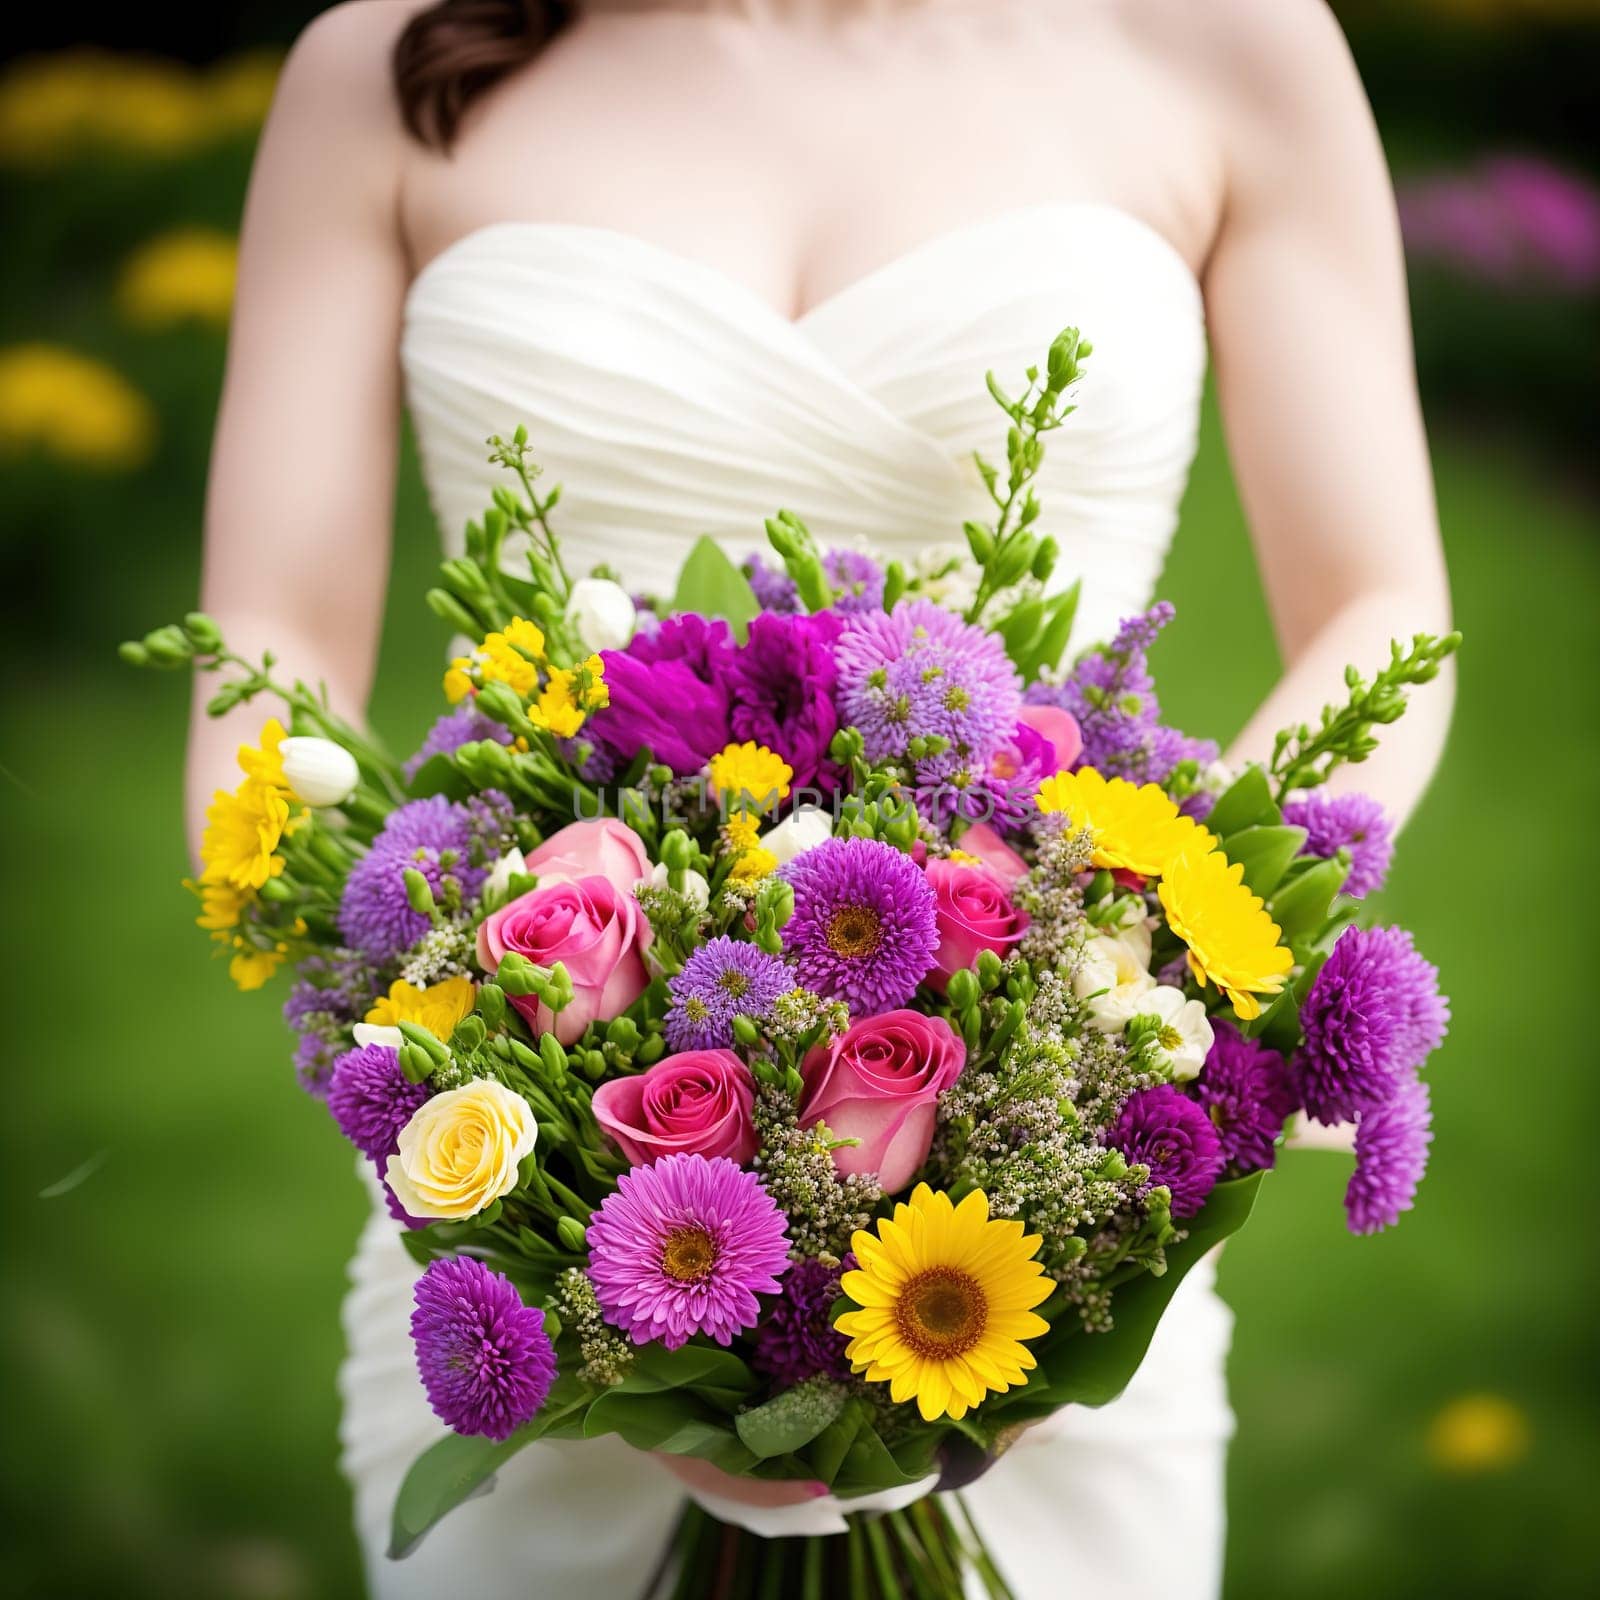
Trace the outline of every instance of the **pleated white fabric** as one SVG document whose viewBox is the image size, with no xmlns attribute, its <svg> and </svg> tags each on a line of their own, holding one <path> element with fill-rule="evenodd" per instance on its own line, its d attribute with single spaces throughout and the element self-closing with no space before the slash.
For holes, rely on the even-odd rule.
<svg viewBox="0 0 1600 1600">
<path fill-rule="evenodd" d="M 762 520 L 781 507 L 799 512 L 825 544 L 862 544 L 909 560 L 951 539 L 986 503 L 970 452 L 1000 457 L 1000 415 L 982 388 L 986 369 L 1012 383 L 1068 322 L 1094 341 L 1077 413 L 1050 441 L 1040 488 L 1045 528 L 1061 542 L 1060 580 L 1084 579 L 1077 638 L 1102 637 L 1148 600 L 1168 548 L 1195 443 L 1206 346 L 1198 285 L 1177 252 L 1145 223 L 1102 205 L 1047 205 L 937 237 L 792 321 L 714 269 L 615 231 L 512 221 L 468 234 L 424 268 L 409 294 L 402 357 L 430 496 L 449 545 L 487 502 L 486 436 L 526 423 L 538 458 L 565 488 L 559 523 L 577 567 L 609 562 L 637 589 L 665 591 L 693 540 L 709 532 L 736 555 L 763 547 Z M 459 1508 L 404 1562 L 384 1557 L 393 1494 L 412 1459 L 442 1434 L 417 1381 L 407 1328 L 415 1269 L 380 1206 L 359 1245 L 345 1315 L 343 1452 L 371 1588 L 383 1600 L 413 1600 L 460 1591 L 487 1600 L 581 1592 L 605 1600 L 630 1600 L 652 1572 L 682 1492 L 656 1463 L 612 1441 L 531 1446 L 506 1466 L 493 1493 Z M 1232 1425 L 1222 1374 L 1232 1324 L 1205 1265 L 1180 1288 L 1142 1369 L 1124 1396 L 1100 1411 L 1071 1410 L 1032 1432 L 968 1494 L 1020 1600 L 1090 1592 L 1206 1600 L 1220 1585 L 1224 1456 Z"/>
</svg>

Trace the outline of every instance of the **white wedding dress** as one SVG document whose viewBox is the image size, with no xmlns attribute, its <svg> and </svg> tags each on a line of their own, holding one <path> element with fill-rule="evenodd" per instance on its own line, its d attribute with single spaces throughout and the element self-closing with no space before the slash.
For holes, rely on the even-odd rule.
<svg viewBox="0 0 1600 1600">
<path fill-rule="evenodd" d="M 1084 578 L 1077 639 L 1099 638 L 1148 602 L 1167 550 L 1196 439 L 1206 349 L 1200 292 L 1181 256 L 1150 227 L 1108 206 L 1044 205 L 939 236 L 856 282 L 793 322 L 713 268 L 607 229 L 513 222 L 487 227 L 456 242 L 422 270 L 409 295 L 402 353 L 411 407 L 432 500 L 448 541 L 487 504 L 486 436 L 526 423 L 536 455 L 565 489 L 558 520 L 573 566 L 608 562 L 636 589 L 664 592 L 692 541 L 710 532 L 736 556 L 764 546 L 762 519 L 782 507 L 800 513 L 824 544 L 860 544 L 907 559 L 958 537 L 963 517 L 985 514 L 972 450 L 1003 460 L 1003 418 L 983 389 L 986 368 L 1013 385 L 1064 324 L 1077 324 L 1094 343 L 1075 416 L 1048 441 L 1041 526 L 1059 538 L 1061 579 Z M 414 1457 L 443 1434 L 418 1383 L 407 1326 L 416 1271 L 380 1205 L 360 1242 L 345 1310 L 343 1457 L 371 1588 L 383 1600 L 469 1594 L 478 1600 L 581 1594 L 597 1600 L 634 1600 L 655 1567 L 684 1491 L 655 1461 L 612 1440 L 533 1445 L 509 1462 L 492 1493 L 458 1508 L 403 1562 L 385 1556 L 394 1493 Z M 1223 1534 L 1223 1460 L 1232 1425 L 1222 1374 L 1232 1324 L 1205 1262 L 1180 1287 L 1144 1365 L 1122 1398 L 1099 1410 L 1074 1408 L 1032 1431 L 967 1496 L 1019 1600 L 1096 1593 L 1201 1600 L 1218 1592 Z"/>
</svg>

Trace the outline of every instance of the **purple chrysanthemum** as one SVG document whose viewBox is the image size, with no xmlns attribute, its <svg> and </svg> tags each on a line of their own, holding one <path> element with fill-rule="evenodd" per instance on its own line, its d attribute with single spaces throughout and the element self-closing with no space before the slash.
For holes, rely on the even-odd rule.
<svg viewBox="0 0 1600 1600">
<path fill-rule="evenodd" d="M 1369 1235 L 1395 1223 L 1403 1212 L 1411 1208 L 1417 1188 L 1425 1172 L 1432 1135 L 1430 1098 L 1427 1086 L 1415 1077 L 1403 1083 L 1391 1100 L 1360 1115 L 1355 1140 L 1356 1164 L 1344 1198 L 1350 1232 Z"/>
<path fill-rule="evenodd" d="M 449 755 L 465 744 L 490 740 L 503 745 L 510 745 L 513 737 L 509 729 L 480 713 L 469 699 L 438 718 L 429 730 L 417 751 L 403 766 L 404 779 L 409 783 L 425 763 L 435 755 Z"/>
<path fill-rule="evenodd" d="M 836 613 L 824 613 L 788 616 L 764 613 L 751 620 L 745 645 L 738 651 L 728 677 L 729 721 L 734 741 L 753 741 L 777 753 L 792 768 L 795 787 L 837 788 L 839 773 L 827 754 L 838 725 L 834 694 L 837 676 L 833 650 L 842 622 Z"/>
<path fill-rule="evenodd" d="M 1350 856 L 1350 870 L 1342 892 L 1359 899 L 1382 889 L 1393 853 L 1393 830 L 1380 804 L 1368 796 L 1354 793 L 1333 796 L 1321 788 L 1287 802 L 1283 807 L 1283 822 L 1308 830 L 1303 854 L 1327 859 L 1343 848 Z"/>
<path fill-rule="evenodd" d="M 1192 1089 L 1217 1131 L 1224 1162 L 1242 1174 L 1274 1166 L 1277 1140 L 1286 1118 L 1297 1108 L 1295 1093 L 1283 1056 L 1256 1041 L 1247 1039 L 1226 1018 L 1212 1018 L 1213 1042 L 1203 1069 Z"/>
<path fill-rule="evenodd" d="M 398 1136 L 418 1107 L 430 1097 L 427 1085 L 410 1082 L 400 1070 L 397 1050 L 385 1046 L 368 1044 L 343 1053 L 335 1063 L 327 1094 L 327 1106 L 342 1134 L 376 1162 L 396 1151 Z"/>
<path fill-rule="evenodd" d="M 843 1001 L 855 1016 L 871 1015 L 905 1005 L 933 964 L 938 945 L 934 895 L 919 867 L 907 856 L 883 841 L 855 837 L 829 839 L 795 857 L 782 871 L 794 891 L 794 912 L 782 932 L 784 944 L 794 957 L 799 984 L 831 999 Z"/>
<path fill-rule="evenodd" d="M 1366 1108 L 1384 1103 L 1396 1093 L 1407 1072 L 1419 1066 L 1443 1037 L 1449 1011 L 1437 987 L 1437 970 L 1417 953 L 1405 930 L 1349 928 L 1342 934 L 1321 969 L 1300 1011 L 1304 1042 L 1294 1062 L 1299 1096 L 1308 1114 L 1325 1125 L 1350 1119 Z"/>
<path fill-rule="evenodd" d="M 350 869 L 338 917 L 343 940 L 376 962 L 385 962 L 406 949 L 430 929 L 430 920 L 410 908 L 404 877 L 407 868 L 419 870 L 438 899 L 443 899 L 444 878 L 457 880 L 464 898 L 469 899 L 479 892 L 487 873 L 469 859 L 472 831 L 468 814 L 441 795 L 404 804 L 391 814 L 366 855 Z"/>
<path fill-rule="evenodd" d="M 510 1280 L 471 1257 L 434 1259 L 418 1282 L 410 1325 L 421 1379 L 434 1412 L 457 1433 L 503 1440 L 531 1420 L 545 1402 L 556 1373 L 556 1358 L 541 1312 L 524 1304 Z"/>
<path fill-rule="evenodd" d="M 616 1190 L 591 1217 L 588 1232 L 591 1276 L 604 1319 L 640 1344 L 657 1341 L 674 1350 L 695 1334 L 704 1333 L 723 1346 L 760 1320 L 759 1294 L 777 1292 L 789 1262 L 785 1218 L 757 1177 L 726 1158 L 677 1153 L 623 1174 Z"/>
<path fill-rule="evenodd" d="M 758 604 L 762 610 L 782 614 L 795 613 L 799 607 L 797 587 L 786 571 L 771 567 L 760 553 L 752 553 L 744 562 L 742 568 Z"/>
<path fill-rule="evenodd" d="M 1171 1216 L 1180 1221 L 1198 1212 L 1218 1180 L 1224 1165 L 1220 1135 L 1205 1110 L 1171 1084 L 1162 1084 L 1139 1090 L 1129 1098 L 1116 1122 L 1102 1135 L 1102 1142 L 1121 1151 L 1129 1162 L 1148 1166 L 1150 1185 L 1165 1185 L 1171 1193 Z"/>
<path fill-rule="evenodd" d="M 667 981 L 672 1003 L 665 1019 L 666 1040 L 674 1051 L 727 1048 L 733 1045 L 733 1018 L 740 1014 L 759 1019 L 780 996 L 794 987 L 794 977 L 782 959 L 748 942 L 721 935 L 694 949 L 679 972 Z"/>
<path fill-rule="evenodd" d="M 840 1292 L 841 1274 L 855 1265 L 849 1256 L 841 1265 L 830 1267 L 812 1257 L 792 1264 L 783 1281 L 781 1296 L 769 1310 L 754 1335 L 753 1365 L 782 1390 L 818 1376 L 845 1379 L 852 1369 L 845 1351 L 849 1340 L 831 1325 L 829 1313 Z"/>
<path fill-rule="evenodd" d="M 841 614 L 881 610 L 885 593 L 885 575 L 879 565 L 866 554 L 845 548 L 832 548 L 825 553 L 822 564 L 825 576 L 838 593 L 834 606 Z"/>
</svg>

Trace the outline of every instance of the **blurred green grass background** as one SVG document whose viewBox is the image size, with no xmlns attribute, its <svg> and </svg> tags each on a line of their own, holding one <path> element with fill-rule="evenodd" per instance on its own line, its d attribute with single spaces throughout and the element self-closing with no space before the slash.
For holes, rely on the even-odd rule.
<svg viewBox="0 0 1600 1600">
<path fill-rule="evenodd" d="M 9 1243 L 0 1328 L 6 1371 L 3 1588 L 19 1595 L 343 1596 L 360 1589 L 346 1490 L 336 1471 L 338 1298 L 364 1205 L 347 1151 L 291 1076 L 275 992 L 239 998 L 189 921 L 179 797 L 187 682 L 120 669 L 113 645 L 193 604 L 204 466 L 224 344 L 214 328 L 132 328 L 113 303 L 118 264 L 152 234 L 179 223 L 234 227 L 249 151 L 235 138 L 158 164 L 113 160 L 7 177 L 0 346 L 45 337 L 104 360 L 145 394 L 160 424 L 153 455 L 135 471 L 98 474 L 28 454 L 3 463 L 7 667 L 0 690 L 0 788 L 6 806 L 8 1035 L 2 1195 Z M 1443 968 L 1456 1022 L 1432 1072 L 1439 1135 L 1418 1210 L 1393 1234 L 1356 1241 L 1340 1227 L 1347 1157 L 1299 1152 L 1268 1182 L 1253 1226 L 1227 1250 L 1221 1288 L 1239 1316 L 1230 1376 L 1241 1429 L 1230 1461 L 1229 1597 L 1563 1596 L 1593 1593 L 1592 1503 L 1599 1408 L 1592 1315 L 1600 1286 L 1585 1194 L 1598 1105 L 1592 971 L 1583 957 L 1586 898 L 1600 867 L 1593 826 L 1600 697 L 1600 514 L 1539 425 L 1510 415 L 1488 430 L 1438 404 L 1432 437 L 1460 627 L 1465 631 L 1458 712 L 1444 768 L 1409 831 L 1383 905 Z M 1277 661 L 1212 407 L 1163 591 L 1180 609 L 1156 662 L 1169 712 L 1181 725 L 1227 737 L 1272 681 Z M 413 744 L 434 707 L 443 632 L 419 603 L 436 547 L 413 458 L 406 454 L 375 724 L 399 747 Z"/>
</svg>

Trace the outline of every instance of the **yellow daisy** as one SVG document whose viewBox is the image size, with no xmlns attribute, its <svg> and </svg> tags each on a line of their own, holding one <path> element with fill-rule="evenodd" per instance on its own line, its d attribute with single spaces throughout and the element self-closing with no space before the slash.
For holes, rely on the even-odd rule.
<svg viewBox="0 0 1600 1600">
<path fill-rule="evenodd" d="M 709 762 L 710 785 L 714 794 L 728 797 L 736 802 L 746 796 L 760 809 L 766 809 L 789 796 L 793 768 L 767 747 L 746 740 L 743 744 L 729 744 Z"/>
<path fill-rule="evenodd" d="M 1188 947 L 1188 963 L 1200 985 L 1213 981 L 1232 1003 L 1237 1016 L 1247 1021 L 1261 1014 L 1259 995 L 1276 996 L 1283 988 L 1294 960 L 1289 950 L 1280 943 L 1281 934 L 1261 900 L 1243 884 L 1243 864 L 1229 862 L 1221 850 L 1185 851 L 1167 864 L 1158 891 L 1170 928 Z"/>
<path fill-rule="evenodd" d="M 280 746 L 287 732 L 277 718 L 270 718 L 264 725 L 260 735 L 261 749 L 241 745 L 237 753 L 238 764 L 247 777 L 289 793 L 291 788 L 284 775 Z"/>
<path fill-rule="evenodd" d="M 441 1041 L 448 1039 L 455 1028 L 474 1008 L 475 986 L 470 978 L 460 975 L 420 989 L 401 979 L 391 985 L 387 995 L 379 998 L 363 1019 L 368 1024 L 392 1026 L 406 1020 L 425 1028 Z"/>
<path fill-rule="evenodd" d="M 574 673 L 570 669 L 552 668 L 535 704 L 529 707 L 529 719 L 536 726 L 546 729 L 558 738 L 570 738 L 577 734 L 585 720 L 585 713 L 574 694 Z"/>
<path fill-rule="evenodd" d="M 284 871 L 284 858 L 274 853 L 289 822 L 289 807 L 282 790 L 254 778 L 248 778 L 232 793 L 218 789 L 206 814 L 207 822 L 201 849 L 203 868 L 200 881 L 205 884 L 226 884 L 237 890 L 255 890 Z"/>
<path fill-rule="evenodd" d="M 1180 812 L 1178 806 L 1154 782 L 1138 786 L 1120 778 L 1107 779 L 1095 769 L 1084 768 L 1074 772 L 1061 771 L 1041 783 L 1035 802 L 1042 813 L 1066 815 L 1075 828 L 1088 827 L 1095 836 L 1091 861 L 1096 867 L 1127 870 L 1149 876 L 1158 876 L 1173 857 L 1186 848 L 1209 849 L 1213 841 L 1204 828 Z"/>
<path fill-rule="evenodd" d="M 860 1268 L 843 1275 L 842 1291 L 861 1308 L 842 1315 L 835 1326 L 851 1339 L 846 1351 L 855 1372 L 870 1381 L 888 1382 L 895 1403 L 916 1400 L 921 1416 L 930 1423 L 945 1414 L 958 1421 L 989 1394 L 1023 1383 L 1037 1361 L 1020 1341 L 1044 1335 L 1050 1325 L 1033 1311 L 1055 1288 L 1034 1256 L 1042 1238 L 1025 1234 L 1020 1220 L 990 1220 L 987 1196 L 976 1190 L 955 1206 L 948 1195 L 919 1183 L 908 1203 L 897 1203 L 893 1219 L 879 1220 L 876 1233 L 856 1231 L 851 1244 Z"/>
</svg>

